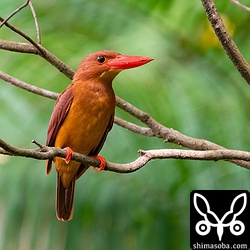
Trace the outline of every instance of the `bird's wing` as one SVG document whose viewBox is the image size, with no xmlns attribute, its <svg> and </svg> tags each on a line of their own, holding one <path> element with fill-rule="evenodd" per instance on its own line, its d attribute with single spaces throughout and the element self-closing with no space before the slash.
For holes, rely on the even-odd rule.
<svg viewBox="0 0 250 250">
<path fill-rule="evenodd" d="M 53 148 L 56 138 L 57 134 L 61 126 L 67 115 L 72 103 L 73 99 L 73 94 L 72 87 L 72 83 L 67 89 L 62 92 L 58 98 L 53 111 L 49 124 L 47 136 L 46 146 L 52 146 Z M 46 173 L 49 174 L 51 170 L 51 168 L 52 160 L 47 160 L 46 169 Z"/>
<path fill-rule="evenodd" d="M 98 155 L 98 154 L 101 149 L 102 148 L 107 136 L 113 125 L 114 120 L 114 116 L 113 114 L 110 118 L 109 122 L 105 131 L 98 145 L 92 150 L 91 151 L 89 154 L 90 155 Z"/>
<path fill-rule="evenodd" d="M 48 130 L 46 145 L 49 146 L 54 146 L 55 140 L 58 132 L 61 126 L 67 115 L 73 100 L 73 98 L 72 83 L 67 89 L 62 92 L 58 98 L 53 111 L 50 121 L 49 125 Z"/>
<path fill-rule="evenodd" d="M 98 154 L 101 149 L 102 148 L 107 136 L 113 125 L 114 117 L 114 115 L 113 114 L 110 118 L 108 125 L 98 145 L 92 150 L 91 151 L 89 154 L 90 156 L 92 155 L 96 155 L 94 156 L 98 155 Z M 77 180 L 86 170 L 87 170 L 89 166 L 85 166 L 84 164 L 81 164 L 76 175 Z"/>
</svg>

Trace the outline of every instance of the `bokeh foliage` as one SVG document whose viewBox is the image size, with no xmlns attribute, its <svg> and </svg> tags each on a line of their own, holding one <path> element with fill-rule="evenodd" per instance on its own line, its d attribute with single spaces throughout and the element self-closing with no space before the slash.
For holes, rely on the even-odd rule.
<svg viewBox="0 0 250 250">
<path fill-rule="evenodd" d="M 155 61 L 143 67 L 125 72 L 118 76 L 114 83 L 116 94 L 150 114 L 160 122 L 190 136 L 207 139 L 233 149 L 250 150 L 249 104 L 250 100 L 249 87 L 240 76 L 221 48 L 209 26 L 200 1 L 130 0 L 115 1 L 59 0 L 34 1 L 42 35 L 42 44 L 74 69 L 85 55 L 97 50 L 111 49 L 127 54 L 136 54 L 154 57 Z M 49 177 L 45 177 L 44 166 L 45 162 L 30 159 L 5 157 L 0 155 L 0 249 L 95 249 L 189 249 L 189 195 L 193 189 L 250 189 L 249 171 L 225 162 L 212 162 L 169 160 L 155 160 L 139 171 L 132 174 L 119 174 L 108 172 L 94 173 L 91 169 L 78 181 L 75 202 L 75 217 L 70 223 L 57 222 L 54 209 L 55 189 L 55 170 Z M 32 147 L 32 138 L 45 144 L 48 121 L 54 105 L 53 101 L 18 89 L 0 80 L 0 137 L 14 145 L 27 148 Z M 69 80 L 41 58 L 29 55 L 0 51 L 0 69 L 22 80 L 40 87 L 59 92 L 69 84 Z M 108 161 L 119 162 L 129 162 L 138 156 L 137 149 L 174 148 L 179 147 L 154 138 L 147 138 L 132 133 L 114 125 L 113 129 L 101 153 Z M 250 15 L 227 1 L 217 1 L 218 8 L 242 53 L 250 62 L 249 46 L 250 40 L 248 27 Z M 15 25 L 35 39 L 34 21 L 28 7 L 11 19 L 11 23 Z M 21 1 L 7 0 L 0 0 L 0 15 L 6 17 L 19 5 Z M 0 39 L 24 41 L 4 26 L 0 31 Z M 116 113 L 119 117 L 135 120 L 117 108 Z"/>
</svg>

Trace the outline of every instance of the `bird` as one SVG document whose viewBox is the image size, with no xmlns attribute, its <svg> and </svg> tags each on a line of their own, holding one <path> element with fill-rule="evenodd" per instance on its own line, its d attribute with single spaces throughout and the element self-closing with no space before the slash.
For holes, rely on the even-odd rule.
<svg viewBox="0 0 250 250">
<path fill-rule="evenodd" d="M 71 160 L 73 152 L 77 152 L 86 155 L 98 158 L 100 162 L 99 170 L 103 170 L 106 165 L 106 159 L 98 155 L 113 124 L 116 103 L 116 99 L 114 91 L 112 87 L 112 81 L 121 71 L 141 66 L 153 60 L 151 57 L 124 55 L 114 51 L 108 50 L 102 50 L 90 54 L 83 59 L 75 73 L 72 82 L 58 97 L 53 110 L 49 123 L 47 135 L 46 146 L 65 149 L 67 152 L 66 158 L 55 157 L 46 161 L 46 174 L 48 175 L 51 171 L 53 161 L 55 166 L 57 174 L 56 199 L 56 215 L 59 221 L 67 221 L 73 219 L 75 184 L 76 181 L 90 166 Z"/>
</svg>

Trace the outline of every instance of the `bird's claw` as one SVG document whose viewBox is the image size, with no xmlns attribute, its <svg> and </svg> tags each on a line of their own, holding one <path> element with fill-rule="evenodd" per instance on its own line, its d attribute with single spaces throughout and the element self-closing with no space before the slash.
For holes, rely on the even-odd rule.
<svg viewBox="0 0 250 250">
<path fill-rule="evenodd" d="M 71 148 L 69 147 L 64 147 L 66 148 L 62 148 L 67 151 L 67 152 L 66 156 L 64 160 L 66 164 L 69 164 L 71 160 L 73 152 Z"/>
<path fill-rule="evenodd" d="M 100 161 L 100 165 L 97 167 L 93 167 L 93 169 L 97 172 L 99 172 L 103 170 L 104 168 L 105 170 L 106 165 L 106 161 L 104 157 L 100 156 L 91 156 L 94 158 L 98 159 Z"/>
</svg>

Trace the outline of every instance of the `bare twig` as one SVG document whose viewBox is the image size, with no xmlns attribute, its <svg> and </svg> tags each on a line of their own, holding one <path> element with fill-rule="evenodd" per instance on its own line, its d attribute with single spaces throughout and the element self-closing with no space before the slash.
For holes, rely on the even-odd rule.
<svg viewBox="0 0 250 250">
<path fill-rule="evenodd" d="M 250 154 L 249 152 L 233 150 L 214 150 L 204 151 L 188 150 L 166 149 L 160 149 L 158 150 L 151 150 L 145 151 L 143 150 L 139 150 L 140 155 L 135 161 L 126 164 L 122 164 L 107 162 L 105 170 L 122 173 L 128 173 L 136 171 L 145 165 L 145 164 L 154 159 L 170 159 L 168 158 L 191 160 L 217 161 L 220 160 L 233 160 L 242 159 L 246 161 L 250 161 Z M 56 156 L 59 157 L 65 158 L 67 153 L 66 150 L 58 148 L 42 146 L 40 143 L 35 143 L 40 147 L 37 149 L 24 149 L 11 146 L 1 139 L 0 140 L 0 154 L 3 154 L 11 156 L 16 156 L 32 158 L 41 160 L 52 159 Z M 97 167 L 101 164 L 98 159 L 87 156 L 74 152 L 72 156 L 72 160 L 89 165 Z"/>
<path fill-rule="evenodd" d="M 35 10 L 31 1 L 32 0 L 27 0 L 26 2 L 14 11 L 6 18 L 3 20 L 2 21 L 1 25 L 0 23 L 0 28 L 4 26 L 7 22 L 9 20 L 17 13 L 19 12 L 28 5 L 29 5 L 34 19 L 36 29 L 37 33 L 37 36 L 38 44 L 42 44 L 41 43 L 40 28 L 39 27 L 38 20 L 37 19 Z"/>
<path fill-rule="evenodd" d="M 250 67 L 248 63 L 240 52 L 233 40 L 227 31 L 219 14 L 217 10 L 213 0 L 201 0 L 202 3 L 206 12 L 208 19 L 216 35 L 228 56 L 235 66 L 243 78 L 245 79 L 248 84 L 250 84 Z"/>
<path fill-rule="evenodd" d="M 31 158 L 42 160 L 51 159 L 56 156 L 60 157 L 65 158 L 67 153 L 66 150 L 58 148 L 50 147 L 43 146 L 39 144 L 39 148 L 37 149 L 28 149 L 18 148 L 11 145 L 5 142 L 4 140 L 0 139 L 0 154 L 2 154 L 12 156 L 17 156 Z M 83 155 L 78 153 L 73 153 L 72 160 L 92 165 L 97 167 L 100 165 L 100 161 L 98 159 L 88 156 Z M 33 139 L 33 143 L 35 142 Z"/>
<path fill-rule="evenodd" d="M 40 48 L 38 44 L 31 38 L 20 30 L 15 27 L 12 25 L 11 25 L 7 22 L 1 17 L 0 16 L 0 21 L 3 22 L 4 22 L 5 26 L 12 30 L 13 31 L 18 34 L 33 45 L 38 50 L 41 55 L 43 52 Z"/>
<path fill-rule="evenodd" d="M 212 160 L 224 159 L 246 168 L 250 170 L 249 155 L 242 155 L 242 151 L 237 151 L 237 154 L 232 156 L 232 150 L 227 150 L 221 146 L 205 140 L 197 139 L 184 135 L 177 131 L 166 127 L 154 120 L 150 115 L 135 107 L 131 104 L 117 97 L 117 106 L 130 114 L 147 126 L 146 128 L 123 120 L 119 118 L 115 118 L 115 123 L 136 133 L 147 136 L 152 136 L 161 138 L 166 142 L 171 142 L 195 150 L 176 150 L 140 151 L 141 155 L 138 159 L 131 163 L 125 164 L 107 163 L 107 170 L 118 172 L 132 172 L 143 166 L 149 161 L 153 159 L 171 158 L 184 159 L 193 159 Z M 74 71 L 39 44 L 35 42 L 28 36 L 5 21 L 5 25 L 31 43 L 31 44 L 11 42 L 0 40 L 0 48 L 12 51 L 36 54 L 42 57 L 58 69 L 69 78 L 73 79 Z M 51 159 L 55 156 L 64 157 L 66 156 L 65 150 L 45 147 L 38 143 L 33 142 L 41 149 L 21 149 L 13 147 L 0 140 L 0 153 L 3 154 L 28 157 L 39 159 Z M 14 85 L 34 93 L 54 99 L 56 99 L 58 94 L 37 87 L 26 83 L 4 73 L 0 71 L 0 78 Z M 217 12 L 217 16 L 211 18 L 218 26 L 221 29 L 218 34 L 223 31 L 224 26 Z M 80 154 L 74 153 L 72 158 L 77 161 L 86 163 L 84 156 Z M 236 64 L 239 66 L 241 58 L 241 54 L 234 50 L 232 58 L 236 57 Z M 99 160 L 89 157 L 92 161 L 91 165 L 96 166 L 99 164 Z M 243 71 L 245 76 L 249 76 L 248 67 L 243 63 L 244 66 Z M 222 37 L 229 45 L 230 48 L 232 42 L 229 37 Z M 217 11 L 215 7 L 208 13 L 213 14 L 213 11 Z M 204 2 L 210 2 L 209 6 L 211 9 L 211 0 L 207 1 L 201 0 Z M 1 17 L 0 21 L 4 21 Z M 241 159 L 239 155 L 243 157 Z"/>
<path fill-rule="evenodd" d="M 151 136 L 157 137 L 162 139 L 166 142 L 170 142 L 188 148 L 196 150 L 205 150 L 203 151 L 212 150 L 225 150 L 227 149 L 212 142 L 206 140 L 193 138 L 185 135 L 173 129 L 167 127 L 159 123 L 155 120 L 148 114 L 139 109 L 131 104 L 125 101 L 119 97 L 115 97 L 117 98 L 117 106 L 121 108 L 125 111 L 132 115 L 148 126 L 148 128 L 137 125 L 123 120 L 119 118 L 115 118 L 115 124 L 119 125 L 136 133 L 147 136 Z M 0 71 L 0 77 L 6 81 L 16 86 L 36 94 L 44 96 L 55 100 L 58 96 L 58 94 L 50 91 L 45 90 L 21 81 Z M 228 160 L 237 165 L 241 166 L 245 168 L 250 168 L 250 163 L 248 162 L 236 160 Z"/>
<path fill-rule="evenodd" d="M 227 149 L 215 143 L 202 139 L 198 139 L 187 136 L 171 128 L 169 128 L 159 123 L 155 120 L 148 114 L 139 109 L 131 104 L 123 100 L 118 96 L 116 100 L 117 102 L 117 106 L 121 108 L 130 114 L 138 119 L 145 124 L 151 129 L 151 133 L 156 137 L 164 139 L 165 142 L 169 142 L 188 148 L 195 150 L 205 150 L 203 151 L 212 150 L 224 150 Z M 250 168 L 250 163 L 244 161 L 228 160 L 237 165 L 241 166 L 245 168 Z"/>
<path fill-rule="evenodd" d="M 33 54 L 39 54 L 38 50 L 33 46 L 27 43 L 15 42 L 11 41 L 3 40 L 0 39 L 0 49 L 4 50 L 8 50 L 9 51 L 22 53 Z"/>
<path fill-rule="evenodd" d="M 27 0 L 26 2 L 14 11 L 6 18 L 4 19 L 0 25 L 0 28 L 7 23 L 7 21 L 11 18 L 17 13 L 24 8 L 29 4 L 30 0 Z"/>
<path fill-rule="evenodd" d="M 38 55 L 40 56 L 50 63 L 67 77 L 71 79 L 73 78 L 75 72 L 67 65 L 54 55 L 46 49 L 41 45 L 36 44 L 39 48 L 39 50 L 35 47 L 27 43 L 23 43 L 10 41 L 2 40 L 0 38 L 0 49 L 16 52 L 27 53 Z"/>
<path fill-rule="evenodd" d="M 32 140 L 32 144 L 33 143 L 39 147 L 41 149 L 45 148 L 44 147 L 44 145 L 43 145 L 37 141 L 36 140 Z"/>
<path fill-rule="evenodd" d="M 29 4 L 34 20 L 36 29 L 37 37 L 37 43 L 40 44 L 41 44 L 41 35 L 39 26 L 37 18 L 36 13 L 31 0 L 30 0 Z"/>
<path fill-rule="evenodd" d="M 135 133 L 146 136 L 154 136 L 154 134 L 150 128 L 140 126 L 135 124 L 122 119 L 118 117 L 115 117 L 114 122 L 116 124 Z"/>
<path fill-rule="evenodd" d="M 20 35 L 28 41 L 33 45 L 29 47 L 29 44 L 20 43 L 14 42 L 9 42 L 9 44 L 4 40 L 0 40 L 0 48 L 18 52 L 18 48 L 19 49 L 24 53 L 24 46 L 29 52 L 26 53 L 31 53 L 36 54 L 40 56 L 46 60 L 54 66 L 61 72 L 69 78 L 72 79 L 74 74 L 74 71 L 68 66 L 64 63 L 58 58 L 42 46 L 38 44 L 28 36 L 7 22 L 4 24 L 11 29 L 13 31 Z M 5 20 L 1 17 L 0 18 L 0 22 L 1 21 Z M 37 50 L 33 50 L 32 47 L 34 46 Z"/>
<path fill-rule="evenodd" d="M 39 95 L 42 96 L 52 99 L 56 99 L 58 96 L 58 94 L 54 92 L 49 91 L 41 88 L 39 88 L 33 85 L 31 85 L 22 81 L 7 74 L 1 71 L 0 72 L 0 79 L 2 79 L 7 82 L 13 85 L 28 91 Z"/>
<path fill-rule="evenodd" d="M 167 149 L 159 149 L 157 150 L 146 150 L 148 151 L 141 150 L 138 151 L 142 154 L 135 161 L 125 164 L 119 164 L 108 162 L 105 170 L 122 173 L 128 173 L 133 172 L 138 170 L 144 166 L 150 161 L 156 159 L 168 159 L 191 160 L 195 160 L 212 161 L 225 160 L 229 161 L 239 159 L 241 159 L 246 161 L 250 161 L 250 154 L 249 152 L 233 150 L 211 150 L 205 151 L 189 150 Z M 250 167 L 247 168 L 250 169 Z"/>
<path fill-rule="evenodd" d="M 246 11 L 250 12 L 250 7 L 248 7 L 239 2 L 240 1 L 234 0 L 230 0 L 232 3 Z"/>
</svg>

